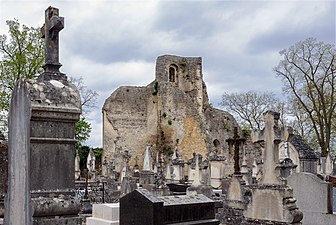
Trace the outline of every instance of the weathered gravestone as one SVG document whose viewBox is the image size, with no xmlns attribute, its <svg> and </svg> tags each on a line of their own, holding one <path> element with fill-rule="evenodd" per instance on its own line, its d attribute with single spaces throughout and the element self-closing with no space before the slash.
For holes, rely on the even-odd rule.
<svg viewBox="0 0 336 225">
<path fill-rule="evenodd" d="M 60 64 L 58 60 L 58 32 L 64 28 L 64 18 L 59 16 L 59 10 L 50 6 L 45 12 L 45 23 L 42 29 L 42 34 L 46 41 L 46 59 L 44 67 L 45 72 L 39 76 L 37 80 L 27 80 L 21 81 L 16 85 L 11 106 L 11 113 L 9 119 L 9 168 L 10 177 L 9 182 L 10 188 L 8 192 L 8 209 L 6 206 L 6 224 L 24 224 L 45 225 L 58 224 L 77 225 L 82 223 L 78 215 L 81 206 L 75 196 L 75 179 L 74 175 L 75 169 L 75 142 L 74 138 L 75 132 L 75 122 L 79 120 L 79 116 L 81 112 L 81 105 L 79 93 L 75 86 L 70 83 L 65 75 L 59 72 Z"/>
<path fill-rule="evenodd" d="M 218 188 L 221 186 L 221 182 L 224 176 L 224 168 L 225 156 L 221 155 L 217 155 L 219 154 L 215 151 L 211 151 L 208 156 L 209 160 L 210 181 L 210 185 L 214 188 Z"/>
<path fill-rule="evenodd" d="M 174 196 L 154 196 L 148 191 L 144 189 L 138 189 L 120 198 L 120 225 L 155 225 L 182 224 L 187 225 L 191 224 L 208 225 L 218 225 L 219 221 L 215 219 L 215 202 L 203 195 L 198 195 L 188 196 L 184 195 Z"/>
<path fill-rule="evenodd" d="M 190 187 L 187 188 L 186 193 L 186 194 L 190 196 L 193 195 L 202 194 L 210 198 L 211 196 L 212 198 L 212 187 L 209 185 L 204 185 L 201 181 L 200 164 L 198 160 L 202 158 L 197 156 L 196 158 L 195 165 L 195 175 L 193 179 L 193 181 Z"/>
<path fill-rule="evenodd" d="M 305 225 L 314 225 L 318 224 L 329 225 L 336 224 L 336 215 L 333 214 L 333 193 L 332 184 L 324 181 L 315 175 L 310 173 L 303 172 L 301 173 L 295 173 L 291 175 L 288 179 L 288 183 L 293 189 L 293 195 L 297 200 L 297 204 L 303 213 L 303 219 L 302 223 Z"/>
<path fill-rule="evenodd" d="M 89 225 L 119 225 L 119 203 L 113 203 L 111 204 L 93 204 L 92 217 L 88 217 L 86 220 L 86 224 Z"/>
<path fill-rule="evenodd" d="M 241 224 L 251 225 L 254 224 L 301 224 L 302 214 L 297 207 L 295 203 L 296 200 L 293 197 L 293 189 L 287 186 L 284 180 L 280 179 L 279 160 L 279 144 L 283 136 L 283 130 L 278 126 L 279 113 L 268 111 L 264 114 L 265 128 L 260 131 L 255 131 L 252 136 L 252 140 L 255 142 L 264 142 L 263 162 L 264 162 L 263 169 L 263 175 L 259 185 L 249 185 L 249 198 L 246 204 L 243 215 L 244 215 L 244 219 Z M 240 190 L 237 181 L 231 195 L 236 193 L 235 190 Z M 235 199 L 242 200 L 241 196 L 237 195 Z"/>
<path fill-rule="evenodd" d="M 244 213 L 245 221 L 241 224 L 259 224 L 255 221 L 269 221 L 286 224 L 301 224 L 302 214 L 297 207 L 295 203 L 296 201 L 293 197 L 293 189 L 286 185 L 285 181 L 280 179 L 279 150 L 279 144 L 283 136 L 283 130 L 279 127 L 278 122 L 280 114 L 272 111 L 268 111 L 264 114 L 265 128 L 260 131 L 254 131 L 251 139 L 255 142 L 264 142 L 263 163 L 264 161 L 263 170 L 263 175 L 260 184 L 250 186 L 251 198 Z"/>
<path fill-rule="evenodd" d="M 92 149 L 91 148 L 87 157 L 87 168 L 89 175 L 89 176 L 91 180 L 95 180 L 96 172 L 96 158 L 94 153 Z"/>
<path fill-rule="evenodd" d="M 8 166 L 8 150 L 7 143 L 4 136 L 0 130 L 0 218 L 3 218 L 4 216 L 4 198 L 7 191 L 7 186 L 8 172 L 7 174 Z"/>
<path fill-rule="evenodd" d="M 80 168 L 80 157 L 78 152 L 76 149 L 75 164 L 75 180 L 79 180 L 80 178 L 80 171 L 81 173 Z"/>
<path fill-rule="evenodd" d="M 149 144 L 148 146 L 147 144 L 146 149 L 144 155 L 143 168 L 141 172 L 140 173 L 140 184 L 154 184 L 154 175 L 152 163 L 152 158 L 150 148 Z"/>
<path fill-rule="evenodd" d="M 241 138 L 238 134 L 238 128 L 236 127 L 234 127 L 234 134 L 233 138 L 230 138 L 225 141 L 228 142 L 229 146 L 229 151 L 232 152 L 232 146 L 234 146 L 234 174 L 240 174 L 240 167 L 239 163 L 240 163 L 239 155 L 239 151 L 241 144 L 243 144 L 246 140 L 245 138 Z"/>
<path fill-rule="evenodd" d="M 8 173 L 8 191 L 5 204 L 5 225 L 16 225 L 21 224 L 30 225 L 32 220 L 31 218 L 30 195 L 30 180 L 29 182 L 30 168 L 29 141 L 30 137 L 30 121 L 31 109 L 30 102 L 28 99 L 28 92 L 26 83 L 21 80 L 19 80 L 14 88 L 10 107 L 9 118 L 8 161 L 9 166 Z"/>
<path fill-rule="evenodd" d="M 181 183 L 184 179 L 184 161 L 178 149 L 178 147 L 176 147 L 175 151 L 172 158 L 173 171 L 172 178 L 172 183 Z"/>
</svg>

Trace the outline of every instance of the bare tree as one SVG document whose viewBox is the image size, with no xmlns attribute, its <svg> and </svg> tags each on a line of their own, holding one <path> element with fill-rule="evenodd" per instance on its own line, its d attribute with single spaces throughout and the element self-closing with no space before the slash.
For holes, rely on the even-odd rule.
<svg viewBox="0 0 336 225">
<path fill-rule="evenodd" d="M 283 104 L 276 98 L 274 93 L 270 92 L 264 92 L 262 93 L 254 91 L 250 91 L 242 93 L 224 93 L 222 96 L 222 100 L 220 104 L 225 109 L 234 115 L 238 116 L 238 121 L 242 126 L 246 126 L 246 124 L 252 129 L 261 129 L 263 124 L 263 113 L 269 110 L 273 110 L 277 111 L 281 110 L 283 113 Z"/>
<path fill-rule="evenodd" d="M 81 97 L 81 101 L 82 109 L 84 115 L 88 113 L 93 109 L 97 107 L 96 105 L 97 103 L 97 99 L 99 95 L 97 92 L 90 89 L 88 89 L 88 87 L 84 85 L 83 79 L 82 77 L 78 78 L 70 77 L 70 81 L 76 86 L 79 91 Z"/>
<path fill-rule="evenodd" d="M 332 136 L 332 127 L 335 123 L 334 112 L 336 105 L 336 96 L 335 87 L 336 78 L 335 74 L 336 68 L 336 64 L 335 59 L 336 55 L 336 51 L 333 45 L 320 42 L 313 38 L 309 38 L 295 44 L 287 49 L 280 51 L 280 55 L 284 57 L 274 69 L 275 73 L 283 79 L 283 90 L 290 98 L 295 99 L 301 110 L 306 113 L 310 121 L 318 142 L 321 149 L 322 156 L 326 156 L 329 150 Z"/>
</svg>

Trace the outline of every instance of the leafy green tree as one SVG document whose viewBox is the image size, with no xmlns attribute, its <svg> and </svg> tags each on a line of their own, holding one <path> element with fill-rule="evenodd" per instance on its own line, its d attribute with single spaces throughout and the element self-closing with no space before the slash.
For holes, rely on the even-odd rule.
<svg viewBox="0 0 336 225">
<path fill-rule="evenodd" d="M 18 20 L 5 21 L 9 29 L 8 35 L 0 35 L 0 52 L 2 57 L 0 63 L 0 106 L 1 110 L 0 117 L 0 128 L 5 134 L 7 130 L 7 113 L 9 109 L 9 105 L 12 91 L 17 80 L 21 78 L 28 78 L 30 79 L 35 77 L 42 71 L 41 67 L 44 61 L 44 43 L 40 36 L 39 28 L 28 27 L 24 25 L 21 26 Z"/>
<path fill-rule="evenodd" d="M 280 54 L 283 58 L 274 69 L 275 73 L 283 80 L 283 91 L 290 99 L 294 99 L 298 105 L 300 110 L 306 114 L 313 129 L 318 143 L 320 147 L 322 156 L 326 156 L 331 147 L 336 132 L 332 129 L 335 124 L 336 92 L 336 51 L 334 45 L 321 42 L 313 38 L 309 38 L 295 44 L 287 49 L 280 51 Z"/>
<path fill-rule="evenodd" d="M 82 146 L 78 146 L 78 152 L 80 159 L 80 167 L 81 169 L 85 169 L 86 167 L 87 158 L 90 151 L 92 149 L 94 154 L 95 154 L 96 160 L 96 164 L 98 167 L 102 164 L 101 159 L 102 154 L 103 150 L 104 149 L 97 147 L 98 148 L 89 148 L 91 147 L 84 145 L 80 145 Z"/>
<path fill-rule="evenodd" d="M 80 149 L 79 148 L 84 145 L 83 144 L 90 136 L 91 129 L 91 124 L 86 121 L 84 117 L 81 117 L 79 121 L 75 123 L 75 132 L 76 146 L 75 144 L 76 149 Z"/>
</svg>

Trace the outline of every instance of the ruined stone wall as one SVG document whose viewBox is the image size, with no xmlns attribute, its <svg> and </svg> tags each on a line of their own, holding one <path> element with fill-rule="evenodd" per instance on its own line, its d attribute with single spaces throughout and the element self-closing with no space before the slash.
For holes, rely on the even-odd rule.
<svg viewBox="0 0 336 225">
<path fill-rule="evenodd" d="M 106 101 L 103 108 L 104 149 L 103 156 L 116 161 L 117 169 L 121 169 L 122 161 L 120 156 L 123 151 L 128 150 L 132 157 L 130 164 L 134 166 L 134 160 L 137 155 L 141 169 L 146 144 L 151 144 L 154 157 L 157 150 L 167 154 L 171 153 L 178 146 L 184 160 L 191 159 L 194 152 L 199 153 L 205 156 L 210 150 L 217 149 L 218 154 L 228 154 L 226 139 L 233 136 L 233 127 L 238 126 L 234 118 L 228 113 L 221 110 L 212 108 L 209 103 L 208 96 L 202 73 L 202 59 L 198 57 L 183 57 L 166 55 L 158 57 L 156 65 L 156 76 L 154 81 L 145 87 L 119 87 Z"/>
<path fill-rule="evenodd" d="M 157 103 L 155 97 L 151 93 L 151 88 L 150 85 L 147 87 L 119 87 L 106 101 L 103 108 L 104 140 L 104 157 L 110 159 L 114 158 L 117 159 L 116 163 L 118 167 L 122 166 L 121 153 L 127 149 L 132 156 L 138 155 L 141 156 L 147 143 L 151 144 L 156 143 L 157 125 Z"/>
</svg>

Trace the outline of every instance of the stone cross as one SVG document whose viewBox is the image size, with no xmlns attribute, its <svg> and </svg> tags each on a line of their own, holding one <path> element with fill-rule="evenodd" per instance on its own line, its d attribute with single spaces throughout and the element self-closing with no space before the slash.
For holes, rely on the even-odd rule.
<svg viewBox="0 0 336 225">
<path fill-rule="evenodd" d="M 59 9 L 50 6 L 46 9 L 45 14 L 45 23 L 41 29 L 42 36 L 45 40 L 45 63 L 43 67 L 46 74 L 50 73 L 53 75 L 62 75 L 59 70 L 62 65 L 59 61 L 59 33 L 64 27 L 64 17 L 59 17 Z"/>
<path fill-rule="evenodd" d="M 282 184 L 276 171 L 277 162 L 279 164 L 279 144 L 284 134 L 283 130 L 279 128 L 278 122 L 280 115 L 278 112 L 268 111 L 264 113 L 264 118 L 265 126 L 263 130 L 259 131 L 253 131 L 251 137 L 253 142 L 265 142 L 263 158 L 264 163 L 263 168 L 263 176 L 261 179 L 261 183 L 268 184 Z"/>
<path fill-rule="evenodd" d="M 239 157 L 239 148 L 240 144 L 245 142 L 246 139 L 242 138 L 238 135 L 238 131 L 237 127 L 234 127 L 234 134 L 233 138 L 230 138 L 226 140 L 227 141 L 231 149 L 232 144 L 233 146 L 234 144 L 234 174 L 240 174 Z"/>
</svg>

